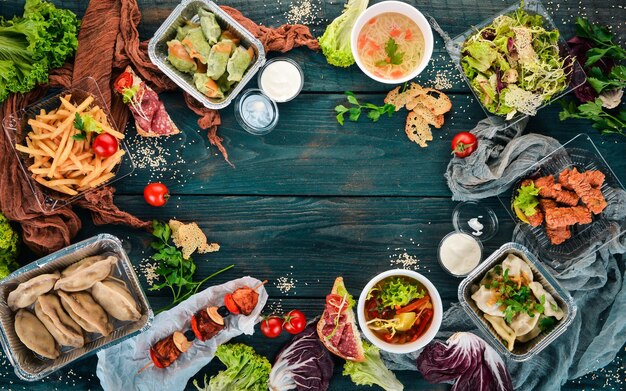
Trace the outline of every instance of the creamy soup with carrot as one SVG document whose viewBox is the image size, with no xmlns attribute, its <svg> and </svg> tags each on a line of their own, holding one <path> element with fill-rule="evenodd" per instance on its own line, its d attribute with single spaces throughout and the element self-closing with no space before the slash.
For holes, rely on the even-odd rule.
<svg viewBox="0 0 626 391">
<path fill-rule="evenodd" d="M 360 31 L 357 44 L 357 53 L 362 64 L 373 74 L 381 78 L 390 80 L 402 78 L 414 71 L 421 63 L 424 52 L 424 37 L 417 24 L 408 17 L 399 13 L 383 13 L 369 20 Z"/>
</svg>

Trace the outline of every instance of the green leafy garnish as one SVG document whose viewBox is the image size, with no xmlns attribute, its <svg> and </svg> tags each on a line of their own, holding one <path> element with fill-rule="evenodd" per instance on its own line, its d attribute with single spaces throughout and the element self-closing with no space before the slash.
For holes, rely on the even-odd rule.
<svg viewBox="0 0 626 391">
<path fill-rule="evenodd" d="M 228 266 L 212 274 L 200 281 L 192 281 L 196 270 L 196 263 L 190 258 L 184 259 L 182 252 L 170 242 L 172 231 L 168 224 L 153 220 L 152 226 L 153 230 L 152 235 L 157 239 L 150 244 L 156 252 L 151 258 L 159 262 L 155 273 L 164 279 L 161 283 L 153 285 L 149 290 L 156 291 L 169 286 L 173 296 L 173 302 L 165 308 L 160 309 L 157 313 L 170 308 L 186 299 L 197 292 L 204 283 L 215 276 L 234 267 L 234 265 Z"/>
<path fill-rule="evenodd" d="M 123 102 L 126 104 L 132 103 L 133 99 L 138 91 L 139 86 L 135 86 L 128 88 L 124 88 L 122 94 Z"/>
<path fill-rule="evenodd" d="M 73 139 L 78 141 L 86 139 L 87 133 L 95 132 L 95 133 L 99 134 L 103 132 L 103 130 L 98 123 L 92 116 L 88 114 L 80 115 L 79 113 L 75 113 L 74 128 L 80 132 L 72 136 Z"/>
<path fill-rule="evenodd" d="M 626 66 L 619 65 L 612 68 L 608 76 L 605 76 L 599 67 L 593 67 L 589 72 L 589 76 L 587 80 L 597 93 L 599 94 L 606 90 L 612 90 L 626 88 Z"/>
<path fill-rule="evenodd" d="M 349 103 L 353 105 L 353 106 L 349 108 L 343 105 L 339 105 L 335 106 L 336 118 L 340 125 L 344 125 L 344 116 L 347 112 L 350 121 L 356 122 L 359 118 L 363 109 L 368 110 L 367 117 L 374 122 L 378 121 L 382 115 L 386 113 L 390 118 L 395 111 L 395 106 L 390 104 L 385 104 L 382 106 L 377 106 L 370 103 L 366 103 L 361 105 L 352 92 L 346 90 L 345 94 Z"/>
<path fill-rule="evenodd" d="M 405 53 L 403 52 L 398 52 L 398 46 L 396 42 L 393 38 L 389 38 L 385 45 L 385 49 L 387 56 L 387 58 L 378 61 L 374 64 L 379 67 L 389 65 L 398 65 L 402 64 Z"/>
<path fill-rule="evenodd" d="M 425 294 L 424 290 L 418 291 L 417 285 L 411 283 L 400 277 L 393 278 L 389 278 L 380 289 L 378 296 L 382 305 L 385 307 L 394 309 L 397 307 L 402 307 L 407 305 L 414 300 L 422 298 Z"/>
<path fill-rule="evenodd" d="M 543 331 L 552 328 L 556 322 L 554 318 L 552 317 L 544 317 L 542 316 L 539 320 L 538 324 L 540 329 Z"/>
<path fill-rule="evenodd" d="M 562 101 L 563 110 L 558 114 L 561 121 L 572 118 L 583 119 L 588 119 L 593 122 L 592 127 L 598 130 L 602 134 L 616 134 L 626 136 L 626 110 L 621 110 L 615 115 L 603 110 L 601 98 L 598 98 L 594 101 L 590 101 L 578 106 L 572 101 L 566 102 Z"/>
<path fill-rule="evenodd" d="M 585 65 L 587 67 L 591 66 L 605 57 L 611 58 L 616 61 L 620 61 L 626 59 L 626 50 L 614 42 L 613 43 L 614 34 L 609 31 L 606 27 L 592 24 L 586 19 L 578 17 L 576 21 L 576 34 L 580 37 L 589 39 L 593 41 L 595 45 L 595 47 L 588 50 L 586 54 L 587 58 Z"/>
<path fill-rule="evenodd" d="M 525 216 L 533 216 L 537 212 L 536 208 L 540 202 L 538 197 L 540 189 L 536 187 L 534 183 L 529 184 L 521 186 L 517 191 L 517 195 L 514 200 L 514 206 L 518 208 L 522 211 Z"/>
</svg>

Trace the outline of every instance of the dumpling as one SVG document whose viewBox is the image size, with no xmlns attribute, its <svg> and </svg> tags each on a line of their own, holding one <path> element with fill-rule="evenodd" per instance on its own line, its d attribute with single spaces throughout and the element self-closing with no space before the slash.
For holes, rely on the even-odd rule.
<svg viewBox="0 0 626 391">
<path fill-rule="evenodd" d="M 471 297 L 475 302 L 479 309 L 485 313 L 490 315 L 500 317 L 504 317 L 503 311 L 499 308 L 502 306 L 497 304 L 499 297 L 495 291 L 488 289 L 483 285 L 481 285 L 479 290 L 474 293 Z"/>
<path fill-rule="evenodd" d="M 517 339 L 520 342 L 524 343 L 529 341 L 537 337 L 542 331 L 537 321 L 537 323 L 533 329 L 528 333 L 524 335 L 518 336 Z"/>
<path fill-rule="evenodd" d="M 56 290 L 62 290 L 68 292 L 75 292 L 85 290 L 89 288 L 98 281 L 105 279 L 111 273 L 112 267 L 118 260 L 118 258 L 114 256 L 109 256 L 104 259 L 97 261 L 76 269 L 68 275 L 59 279 L 54 286 Z"/>
<path fill-rule="evenodd" d="M 228 74 L 224 73 L 217 81 L 218 86 L 221 91 L 226 91 L 230 90 L 230 89 L 235 82 L 228 81 Z"/>
<path fill-rule="evenodd" d="M 563 319 L 564 314 L 563 310 L 559 307 L 554 298 L 550 293 L 545 290 L 541 283 L 537 282 L 531 282 L 529 286 L 535 297 L 541 302 L 542 295 L 545 299 L 544 304 L 544 314 L 547 316 L 551 316 L 559 320 Z"/>
<path fill-rule="evenodd" d="M 515 333 L 510 327 L 505 324 L 504 318 L 491 316 L 487 314 L 483 315 L 491 324 L 497 333 L 506 343 L 507 348 L 510 352 L 514 349 L 514 345 L 516 337 Z"/>
<path fill-rule="evenodd" d="M 56 359 L 60 354 L 54 338 L 39 319 L 32 313 L 24 309 L 20 309 L 15 316 L 15 330 L 18 337 L 24 345 L 32 351 L 44 357 L 51 359 Z"/>
<path fill-rule="evenodd" d="M 87 292 L 77 292 L 69 293 L 58 291 L 63 306 L 71 317 L 87 331 L 92 332 L 97 332 L 105 336 L 109 335 L 112 332 L 113 328 L 104 309 L 94 301 L 93 297 Z"/>
<path fill-rule="evenodd" d="M 502 263 L 502 274 L 508 269 L 508 276 L 513 280 L 518 282 L 518 285 L 524 285 L 528 283 L 533 281 L 533 275 L 532 271 L 530 267 L 525 261 L 518 257 L 510 253 Z"/>
<path fill-rule="evenodd" d="M 84 337 L 80 327 L 64 310 L 57 295 L 49 294 L 38 297 L 35 307 L 35 314 L 44 325 L 59 344 L 64 346 L 81 347 L 84 345 Z"/>
<path fill-rule="evenodd" d="M 206 72 L 207 76 L 214 80 L 218 80 L 224 73 L 233 47 L 233 43 L 229 41 L 221 41 L 214 45 L 211 49 L 208 57 L 207 64 L 207 70 Z"/>
<path fill-rule="evenodd" d="M 181 42 L 187 51 L 189 55 L 193 59 L 197 59 L 206 65 L 207 59 L 211 49 L 211 47 L 205 39 L 204 35 L 199 27 L 194 29 L 190 29 L 185 37 Z"/>
<path fill-rule="evenodd" d="M 181 72 L 188 73 L 193 73 L 197 70 L 197 66 L 196 62 L 192 59 L 187 51 L 180 41 L 176 40 L 172 40 L 167 42 L 168 50 L 168 55 L 167 60 L 177 69 Z"/>
<path fill-rule="evenodd" d="M 200 23 L 203 35 L 210 44 L 215 44 L 218 40 L 222 32 L 214 14 L 211 12 L 203 9 L 199 9 L 198 15 L 200 18 Z"/>
<path fill-rule="evenodd" d="M 54 287 L 55 283 L 60 277 L 60 273 L 56 271 L 53 273 L 40 275 L 18 285 L 16 289 L 9 293 L 7 300 L 7 303 L 12 310 L 15 311 L 20 308 L 24 308 L 29 306 L 35 302 L 38 297 L 50 291 Z"/>
<path fill-rule="evenodd" d="M 220 99 L 225 97 L 223 93 L 216 82 L 210 78 L 204 73 L 195 73 L 193 77 L 194 82 L 197 89 L 205 95 L 210 98 Z"/>
<path fill-rule="evenodd" d="M 177 34 L 175 39 L 180 41 L 180 40 L 184 39 L 188 32 L 192 29 L 200 27 L 200 25 L 196 23 L 194 23 L 190 21 L 186 21 L 184 25 L 177 28 Z"/>
<path fill-rule="evenodd" d="M 61 273 L 61 277 L 66 277 L 80 270 L 90 266 L 99 261 L 108 258 L 103 255 L 97 255 L 95 256 L 87 257 L 65 268 Z"/>
<path fill-rule="evenodd" d="M 240 38 L 239 38 L 233 34 L 230 30 L 223 30 L 219 38 L 219 41 L 231 41 L 234 45 L 238 45 L 240 42 Z"/>
<path fill-rule="evenodd" d="M 141 319 L 141 312 L 136 302 L 127 288 L 125 283 L 119 279 L 107 278 L 106 280 L 98 282 L 92 287 L 91 293 L 96 302 L 102 306 L 108 314 L 117 319 L 123 321 L 135 321 Z"/>
<path fill-rule="evenodd" d="M 540 316 L 539 313 L 534 313 L 534 316 L 532 317 L 525 312 L 521 312 L 514 316 L 509 326 L 515 333 L 517 337 L 524 335 L 530 332 L 537 324 Z"/>
<path fill-rule="evenodd" d="M 233 52 L 229 59 L 227 64 L 228 80 L 230 81 L 237 82 L 242 80 L 244 72 L 246 71 L 251 62 L 253 57 L 253 53 L 251 50 L 247 50 L 241 46 L 238 46 Z"/>
</svg>

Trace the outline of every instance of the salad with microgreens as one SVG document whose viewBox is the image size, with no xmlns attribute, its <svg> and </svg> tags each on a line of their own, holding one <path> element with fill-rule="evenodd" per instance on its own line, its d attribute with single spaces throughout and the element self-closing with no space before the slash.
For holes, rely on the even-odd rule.
<svg viewBox="0 0 626 391">
<path fill-rule="evenodd" d="M 471 85 L 484 107 L 491 113 L 511 119 L 518 113 L 529 115 L 535 115 L 538 108 L 567 88 L 574 58 L 568 57 L 562 58 L 559 52 L 559 30 L 545 30 L 543 16 L 530 14 L 520 7 L 514 13 L 499 16 L 490 24 L 482 28 L 468 38 L 463 44 L 461 54 L 461 66 Z"/>
<path fill-rule="evenodd" d="M 526 261 L 510 253 L 501 263 L 494 266 L 482 279 L 477 289 L 471 297 L 480 311 L 501 339 L 509 351 L 513 351 L 516 342 L 525 343 L 537 337 L 542 331 L 551 329 L 565 315 L 555 299 L 544 287 L 540 282 L 534 280 L 532 270 Z"/>
</svg>

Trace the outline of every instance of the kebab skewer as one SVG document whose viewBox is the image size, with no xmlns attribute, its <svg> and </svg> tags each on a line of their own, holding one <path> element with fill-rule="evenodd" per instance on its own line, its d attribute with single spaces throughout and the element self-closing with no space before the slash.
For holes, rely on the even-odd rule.
<svg viewBox="0 0 626 391">
<path fill-rule="evenodd" d="M 205 341 L 212 338 L 225 328 L 225 322 L 224 318 L 232 314 L 236 315 L 241 314 L 246 316 L 250 315 L 258 303 L 259 294 L 255 291 L 267 282 L 266 280 L 253 289 L 248 287 L 243 287 L 236 289 L 233 293 L 227 294 L 224 298 L 225 305 L 220 307 L 214 306 L 210 306 L 197 312 L 192 316 L 191 323 L 191 329 L 184 332 L 178 331 L 156 342 L 150 349 L 150 357 L 152 361 L 138 371 L 139 373 L 153 365 L 158 368 L 165 368 L 169 366 L 179 358 L 181 354 L 190 349 L 193 343 L 196 338 L 201 341 Z"/>
</svg>

